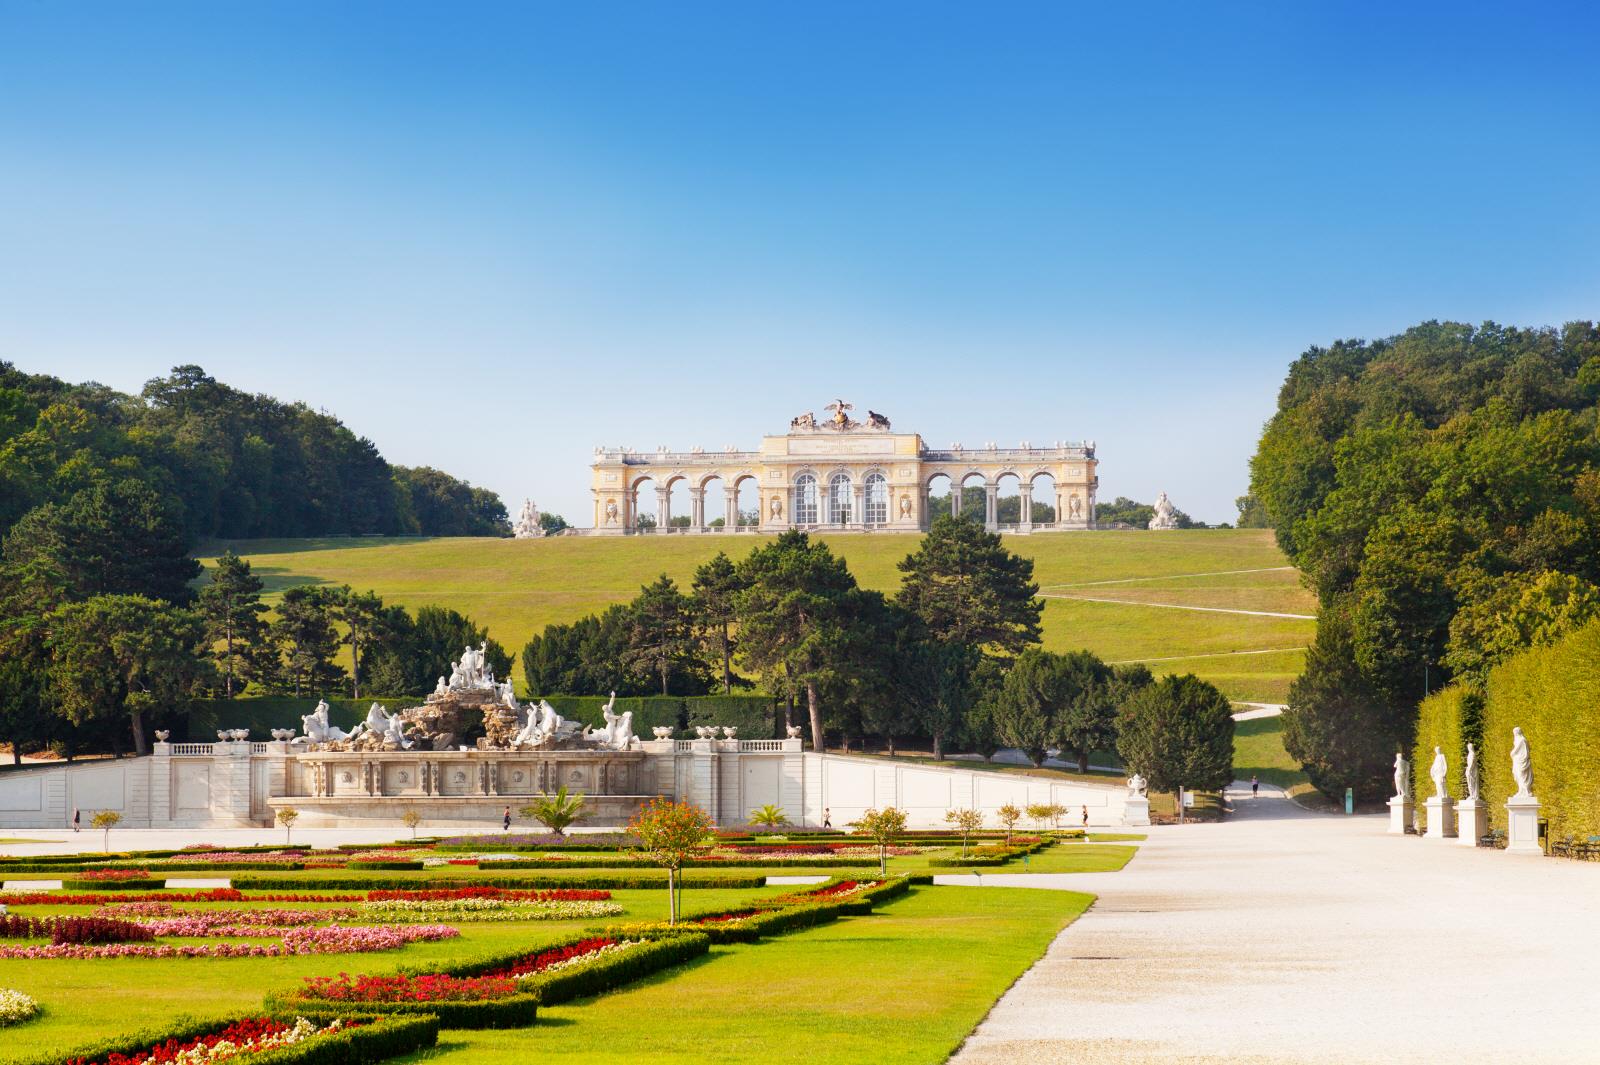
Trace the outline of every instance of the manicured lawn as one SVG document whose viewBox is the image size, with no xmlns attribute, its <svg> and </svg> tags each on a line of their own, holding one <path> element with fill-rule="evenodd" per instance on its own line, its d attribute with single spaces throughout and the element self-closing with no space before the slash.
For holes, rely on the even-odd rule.
<svg viewBox="0 0 1600 1065">
<path fill-rule="evenodd" d="M 207 545 L 212 555 L 229 545 L 251 561 L 274 595 L 298 583 L 347 583 L 405 606 L 440 605 L 465 611 L 515 654 L 532 634 L 553 622 L 568 622 L 634 596 L 642 585 L 664 572 L 686 585 L 698 565 L 721 550 L 742 558 L 761 538 L 707 536 L 632 538 L 566 537 L 537 541 L 483 538 L 266 540 Z M 1267 530 L 1184 530 L 1171 532 L 1119 531 L 1007 537 L 1009 548 L 1035 560 L 1035 578 L 1046 592 L 1125 600 L 1172 601 L 1193 605 L 1315 613 Z M 1045 608 L 1045 647 L 1055 650 L 1087 648 L 1110 660 L 1133 660 L 1305 646 L 1314 631 L 1314 621 L 1209 613 L 1051 598 Z M 1215 681 L 1233 698 L 1274 701 L 1299 667 L 1298 659 L 1231 655 L 1172 664 L 1152 662 L 1155 672 L 1188 671 Z M 901 578 L 895 566 L 919 541 L 911 535 L 824 536 L 866 587 L 893 592 Z M 1123 585 L 1088 585 L 1084 582 L 1159 577 Z M 1217 576 L 1192 576 L 1230 570 L 1261 571 Z"/>
<path fill-rule="evenodd" d="M 874 913 L 745 946 L 714 948 L 710 957 L 606 996 L 540 1010 L 540 1023 L 525 1030 L 442 1033 L 439 1048 L 406 1060 L 479 1065 L 524 1065 L 529 1061 L 600 1065 L 776 1065 L 795 1061 L 814 1065 L 931 1065 L 945 1060 L 1008 987 L 1045 949 L 1057 933 L 1087 907 L 1092 896 L 1047 890 L 943 887 L 918 889 Z"/>
<path fill-rule="evenodd" d="M 1247 781 L 1254 775 L 1263 781 L 1283 787 L 1296 795 L 1312 790 L 1307 777 L 1298 764 L 1283 747 L 1282 717 L 1264 717 L 1235 722 L 1234 773 L 1237 779 Z"/>
<path fill-rule="evenodd" d="M 1037 873 L 1080 873 L 1117 871 L 1124 867 L 1137 851 L 1136 847 L 1090 842 L 1086 843 L 1063 843 L 1027 857 L 1027 862 L 1017 859 L 1003 866 L 974 869 L 944 869 L 937 872 L 954 873 L 974 872 Z"/>
<path fill-rule="evenodd" d="M 626 908 L 622 918 L 502 923 L 459 923 L 461 938 L 429 943 L 416 943 L 394 952 L 255 958 L 210 958 L 0 959 L 0 986 L 31 994 L 45 1009 L 44 1015 L 24 1027 L 0 1029 L 0 1059 L 59 1050 L 149 1026 L 174 1015 L 223 1016 L 258 1007 L 266 991 L 297 984 L 303 976 L 387 972 L 406 965 L 454 959 L 527 945 L 533 947 L 610 920 L 664 920 L 667 901 L 665 891 L 617 891 L 612 898 Z M 730 890 L 707 890 L 685 894 L 690 911 L 706 911 L 731 906 L 748 899 L 792 891 L 791 887 Z M 32 915 L 88 913 L 89 907 L 17 907 L 15 912 Z M 266 903 L 262 906 L 302 909 L 325 907 L 310 903 Z M 217 908 L 209 905 L 184 904 L 184 908 Z M 212 940 L 174 940 L 178 942 L 216 942 Z"/>
</svg>

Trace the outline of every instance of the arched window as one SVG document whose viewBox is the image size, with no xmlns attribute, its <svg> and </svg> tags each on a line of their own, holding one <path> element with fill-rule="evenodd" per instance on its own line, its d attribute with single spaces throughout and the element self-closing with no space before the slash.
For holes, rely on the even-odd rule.
<svg viewBox="0 0 1600 1065">
<path fill-rule="evenodd" d="M 864 507 L 864 521 L 868 524 L 885 524 L 888 520 L 889 496 L 886 478 L 881 473 L 872 473 L 865 478 Z"/>
<path fill-rule="evenodd" d="M 796 525 L 809 525 L 819 523 L 819 513 L 817 482 L 814 476 L 803 473 L 794 483 L 794 495 L 792 509 L 792 518 Z"/>
<path fill-rule="evenodd" d="M 845 525 L 851 521 L 852 487 L 848 474 L 838 472 L 830 478 L 828 486 L 828 521 L 833 524 Z"/>
</svg>

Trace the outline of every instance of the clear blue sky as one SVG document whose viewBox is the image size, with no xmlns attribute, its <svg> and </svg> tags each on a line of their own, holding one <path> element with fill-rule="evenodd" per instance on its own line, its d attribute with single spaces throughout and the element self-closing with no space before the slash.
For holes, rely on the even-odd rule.
<svg viewBox="0 0 1600 1065">
<path fill-rule="evenodd" d="M 1309 344 L 1389 334 L 1428 317 L 1541 325 L 1600 314 L 1600 81 L 1595 8 L 1585 5 L 838 4 L 88 3 L 0 0 L 0 355 L 25 368 L 132 389 L 176 363 L 197 362 L 228 383 L 333 410 L 395 462 L 435 465 L 500 491 L 512 508 L 526 493 L 580 521 L 588 518 L 587 466 L 594 444 L 747 445 L 838 394 L 886 413 L 933 444 L 1097 439 L 1104 498 L 1162 491 L 1200 519 L 1228 521 L 1286 364 Z"/>
</svg>

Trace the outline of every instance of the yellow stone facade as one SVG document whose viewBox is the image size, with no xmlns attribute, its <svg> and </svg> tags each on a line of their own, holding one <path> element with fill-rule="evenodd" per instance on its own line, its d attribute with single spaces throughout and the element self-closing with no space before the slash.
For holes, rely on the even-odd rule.
<svg viewBox="0 0 1600 1065">
<path fill-rule="evenodd" d="M 928 448 L 919 434 L 892 432 L 887 419 L 873 412 L 867 425 L 849 419 L 850 405 L 836 400 L 832 418 L 819 423 L 809 413 L 795 419 L 788 434 L 764 437 L 757 451 L 638 452 L 621 448 L 597 448 L 592 468 L 594 534 L 774 533 L 793 528 L 822 531 L 913 532 L 926 529 L 931 521 L 928 487 L 942 476 L 949 478 L 951 509 L 959 511 L 965 492 L 983 493 L 985 524 L 994 531 L 1028 533 L 1092 528 L 1098 478 L 1094 442 L 1058 443 L 1051 447 Z M 997 514 L 999 489 L 1007 477 L 1016 479 L 1022 520 L 1001 526 Z M 761 500 L 758 524 L 738 526 L 738 495 L 747 482 L 754 482 Z M 671 527 L 671 491 L 679 482 L 686 482 L 691 502 L 688 527 Z M 1055 508 L 1056 521 L 1030 522 L 1036 481 L 1042 494 L 1036 500 Z M 655 495 L 656 526 L 640 528 L 640 515 L 651 513 L 649 494 Z"/>
</svg>

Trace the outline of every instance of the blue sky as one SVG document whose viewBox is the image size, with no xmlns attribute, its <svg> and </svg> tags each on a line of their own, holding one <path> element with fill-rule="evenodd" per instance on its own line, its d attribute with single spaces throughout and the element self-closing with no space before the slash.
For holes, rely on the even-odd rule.
<svg viewBox="0 0 1600 1065">
<path fill-rule="evenodd" d="M 1426 318 L 1550 325 L 1600 314 L 1600 74 L 1592 52 L 1600 17 L 1583 5 L 842 4 L 84 3 L 0 0 L 0 355 L 25 368 L 132 389 L 176 363 L 197 362 L 226 382 L 332 410 L 397 463 L 429 464 L 581 520 L 589 514 L 586 467 L 595 444 L 745 446 L 841 394 L 940 445 L 1092 438 L 1100 444 L 1102 497 L 1169 495 L 1198 518 L 1228 521 L 1286 365 L 1309 344 L 1390 334 Z"/>
</svg>

